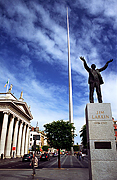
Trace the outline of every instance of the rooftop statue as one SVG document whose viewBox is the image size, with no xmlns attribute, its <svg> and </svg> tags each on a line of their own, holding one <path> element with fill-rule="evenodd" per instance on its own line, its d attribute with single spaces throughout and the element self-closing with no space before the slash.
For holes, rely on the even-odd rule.
<svg viewBox="0 0 117 180">
<path fill-rule="evenodd" d="M 20 99 L 24 98 L 23 97 L 23 91 L 21 91 Z"/>
<path fill-rule="evenodd" d="M 25 100 L 23 98 L 23 92 L 22 90 L 20 96 L 19 100 L 21 101 Z"/>
<path fill-rule="evenodd" d="M 8 93 L 12 93 L 11 92 L 13 85 L 11 84 L 9 89 L 8 92 Z"/>
<path fill-rule="evenodd" d="M 96 69 L 96 65 L 94 64 L 91 65 L 91 68 L 89 68 L 84 57 L 81 56 L 80 58 L 83 62 L 84 64 L 84 68 L 88 71 L 89 75 L 89 80 L 88 80 L 90 92 L 89 95 L 90 103 L 94 103 L 94 96 L 93 98 L 94 92 L 94 88 L 96 88 L 97 98 L 98 96 L 98 102 L 101 103 L 102 103 L 101 87 L 99 86 L 102 84 L 104 84 L 102 77 L 100 73 L 101 71 L 105 70 L 108 66 L 109 63 L 113 61 L 113 60 L 112 58 L 109 62 L 108 60 L 104 67 L 100 68 L 101 69 Z"/>
</svg>

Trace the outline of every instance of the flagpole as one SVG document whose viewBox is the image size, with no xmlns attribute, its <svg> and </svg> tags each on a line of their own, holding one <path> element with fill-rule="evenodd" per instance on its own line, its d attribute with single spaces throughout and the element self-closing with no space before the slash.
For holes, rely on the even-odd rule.
<svg viewBox="0 0 117 180">
<path fill-rule="evenodd" d="M 8 83 L 6 93 L 8 92 L 9 83 L 9 79 L 8 78 Z"/>
<path fill-rule="evenodd" d="M 70 45 L 69 30 L 69 26 L 68 11 L 68 7 L 67 9 L 67 28 L 68 42 L 68 67 L 69 81 L 69 123 L 73 123 L 73 109 L 72 94 L 72 85 L 71 72 L 71 68 L 70 53 Z M 73 147 L 71 147 L 71 155 L 73 155 L 74 154 Z M 73 140 L 74 142 L 74 139 Z"/>
</svg>

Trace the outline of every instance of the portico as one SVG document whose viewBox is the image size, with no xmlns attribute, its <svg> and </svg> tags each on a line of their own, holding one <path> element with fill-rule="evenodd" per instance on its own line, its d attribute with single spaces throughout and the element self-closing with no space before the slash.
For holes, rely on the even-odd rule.
<svg viewBox="0 0 117 180">
<path fill-rule="evenodd" d="M 26 102 L 23 102 L 23 98 L 21 97 L 20 96 L 19 100 L 11 93 L 0 93 L 0 157 L 1 159 L 1 154 L 3 154 L 3 158 L 20 157 L 24 155 L 24 153 L 28 153 L 29 143 L 29 132 L 30 122 L 33 118 L 29 107 L 28 107 Z"/>
</svg>

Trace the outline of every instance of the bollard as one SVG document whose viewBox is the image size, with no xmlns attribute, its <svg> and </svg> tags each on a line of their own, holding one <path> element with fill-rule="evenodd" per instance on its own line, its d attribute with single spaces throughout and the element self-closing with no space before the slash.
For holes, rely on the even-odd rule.
<svg viewBox="0 0 117 180">
<path fill-rule="evenodd" d="M 1 159 L 3 159 L 3 152 L 1 155 Z"/>
</svg>

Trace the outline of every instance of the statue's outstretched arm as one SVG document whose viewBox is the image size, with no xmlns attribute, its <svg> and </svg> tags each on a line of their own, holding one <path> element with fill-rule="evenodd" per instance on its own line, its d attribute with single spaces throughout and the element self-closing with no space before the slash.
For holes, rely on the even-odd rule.
<svg viewBox="0 0 117 180">
<path fill-rule="evenodd" d="M 99 72 L 100 72 L 106 69 L 107 68 L 109 63 L 113 61 L 113 59 L 112 59 L 108 61 L 107 62 L 104 67 L 103 67 L 99 69 L 98 68 Z"/>
<path fill-rule="evenodd" d="M 114 60 L 112 59 L 111 58 L 109 62 L 108 60 L 106 64 L 108 64 Z"/>
<path fill-rule="evenodd" d="M 86 62 L 85 58 L 81 56 L 80 59 L 84 62 Z"/>
<path fill-rule="evenodd" d="M 87 64 L 85 58 L 81 56 L 80 58 L 84 63 L 84 67 L 89 73 L 90 69 Z"/>
</svg>

